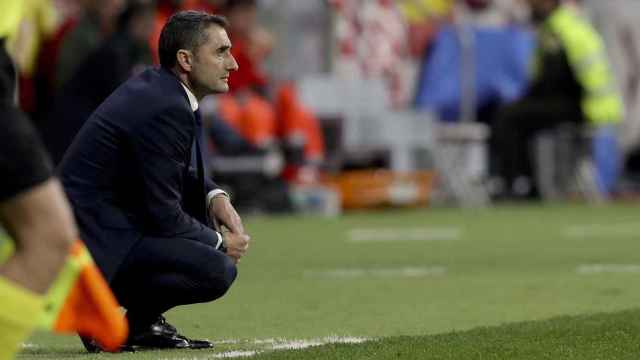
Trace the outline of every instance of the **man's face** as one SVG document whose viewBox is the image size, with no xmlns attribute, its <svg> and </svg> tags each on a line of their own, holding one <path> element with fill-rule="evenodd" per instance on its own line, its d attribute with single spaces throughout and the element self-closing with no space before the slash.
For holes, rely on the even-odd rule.
<svg viewBox="0 0 640 360">
<path fill-rule="evenodd" d="M 235 59 L 231 53 L 231 42 L 224 28 L 213 25 L 205 30 L 207 34 L 207 41 L 194 51 L 193 65 L 190 74 L 190 79 L 195 91 L 202 95 L 227 92 L 230 89 L 228 84 L 230 73 L 238 69 L 238 65 Z"/>
</svg>

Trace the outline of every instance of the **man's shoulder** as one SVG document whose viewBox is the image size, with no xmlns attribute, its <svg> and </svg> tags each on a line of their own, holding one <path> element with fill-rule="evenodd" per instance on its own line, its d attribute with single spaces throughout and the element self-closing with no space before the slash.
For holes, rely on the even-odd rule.
<svg viewBox="0 0 640 360">
<path fill-rule="evenodd" d="M 124 91 L 136 93 L 141 96 L 145 94 L 164 97 L 170 99 L 180 100 L 182 96 L 180 84 L 176 77 L 164 69 L 156 68 L 148 68 L 139 74 L 129 79 L 122 87 Z"/>
<path fill-rule="evenodd" d="M 115 91 L 101 106 L 96 112 L 104 117 L 121 118 L 135 118 L 139 120 L 152 118 L 163 113 L 182 114 L 187 118 L 190 110 L 186 96 L 177 78 L 167 71 L 162 69 L 150 68 L 131 78 Z"/>
</svg>

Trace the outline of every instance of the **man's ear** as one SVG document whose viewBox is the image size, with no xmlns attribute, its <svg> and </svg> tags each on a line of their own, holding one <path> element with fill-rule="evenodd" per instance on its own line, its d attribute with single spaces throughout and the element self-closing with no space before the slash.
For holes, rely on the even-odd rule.
<svg viewBox="0 0 640 360">
<path fill-rule="evenodd" d="M 189 50 L 181 49 L 177 51 L 176 56 L 177 64 L 181 67 L 183 71 L 187 72 L 191 72 L 193 63 L 193 56 L 192 54 Z"/>
</svg>

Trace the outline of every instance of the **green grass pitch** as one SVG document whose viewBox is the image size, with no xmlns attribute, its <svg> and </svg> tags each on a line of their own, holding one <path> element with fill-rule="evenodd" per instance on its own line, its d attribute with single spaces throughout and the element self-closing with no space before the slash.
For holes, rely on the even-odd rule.
<svg viewBox="0 0 640 360">
<path fill-rule="evenodd" d="M 245 223 L 254 240 L 248 256 L 239 264 L 239 277 L 231 290 L 221 301 L 178 308 L 168 313 L 167 318 L 187 336 L 207 338 L 218 342 L 212 351 L 141 351 L 131 354 L 85 354 L 77 338 L 37 333 L 25 345 L 19 359 L 214 359 L 229 356 L 252 355 L 251 359 L 632 359 L 640 358 L 640 309 L 640 280 L 640 207 L 627 205 L 589 207 L 581 205 L 482 208 L 478 210 L 433 209 L 355 213 L 332 219 L 306 217 L 248 218 Z"/>
</svg>

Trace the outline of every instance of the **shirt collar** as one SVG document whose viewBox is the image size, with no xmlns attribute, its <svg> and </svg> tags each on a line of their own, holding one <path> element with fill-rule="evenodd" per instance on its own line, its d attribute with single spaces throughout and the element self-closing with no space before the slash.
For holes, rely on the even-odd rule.
<svg viewBox="0 0 640 360">
<path fill-rule="evenodd" d="M 197 99 L 190 89 L 181 82 L 181 84 L 187 95 L 191 108 L 193 112 L 197 111 L 199 107 L 199 104 Z"/>
</svg>

